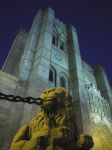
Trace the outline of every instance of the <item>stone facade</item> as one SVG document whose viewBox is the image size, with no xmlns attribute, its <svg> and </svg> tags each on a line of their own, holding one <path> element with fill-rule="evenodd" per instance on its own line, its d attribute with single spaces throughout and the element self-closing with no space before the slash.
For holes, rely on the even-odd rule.
<svg viewBox="0 0 112 150">
<path fill-rule="evenodd" d="M 0 73 L 0 90 L 7 94 L 11 94 L 23 96 L 28 96 L 39 97 L 40 93 L 44 90 L 50 87 L 61 86 L 66 88 L 71 94 L 73 98 L 74 104 L 76 111 L 76 121 L 79 133 L 83 132 L 90 133 L 93 137 L 96 144 L 93 150 L 111 150 L 108 148 L 112 147 L 111 139 L 112 131 L 112 121 L 111 123 L 112 115 L 112 91 L 109 84 L 106 74 L 102 66 L 99 65 L 94 68 L 93 69 L 90 65 L 83 61 L 81 57 L 76 29 L 72 26 L 67 26 L 57 19 L 55 18 L 54 11 L 49 8 L 45 11 L 39 10 L 39 11 L 34 19 L 34 21 L 30 31 L 28 32 L 20 31 L 16 37 L 6 60 Z M 7 150 L 9 149 L 12 138 L 20 126 L 30 120 L 32 116 L 34 116 L 39 106 L 21 103 L 13 103 L 3 100 L 0 103 L 0 138 L 1 136 L 0 144 L 1 150 Z M 108 140 L 106 143 L 106 138 Z"/>
</svg>

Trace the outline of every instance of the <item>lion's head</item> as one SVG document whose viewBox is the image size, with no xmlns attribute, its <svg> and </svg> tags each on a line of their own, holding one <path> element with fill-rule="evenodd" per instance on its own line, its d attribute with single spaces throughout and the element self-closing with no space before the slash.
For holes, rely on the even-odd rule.
<svg viewBox="0 0 112 150">
<path fill-rule="evenodd" d="M 51 88 L 44 91 L 42 93 L 40 96 L 41 99 L 42 97 L 42 108 L 48 111 L 51 111 L 49 110 L 53 111 L 65 109 L 65 107 L 71 107 L 72 99 L 70 95 L 64 88 L 60 87 L 54 87 L 56 88 Z"/>
</svg>

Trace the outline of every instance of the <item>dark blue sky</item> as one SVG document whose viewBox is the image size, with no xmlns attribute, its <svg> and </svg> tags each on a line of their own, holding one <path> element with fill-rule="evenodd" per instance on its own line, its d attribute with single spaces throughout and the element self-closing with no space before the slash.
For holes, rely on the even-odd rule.
<svg viewBox="0 0 112 150">
<path fill-rule="evenodd" d="M 56 17 L 58 18 L 66 24 L 71 24 L 76 27 L 78 35 L 80 48 L 82 57 L 88 63 L 92 65 L 93 66 L 96 64 L 102 64 L 104 67 L 108 76 L 110 82 L 112 82 L 112 0 L 0 0 L 0 67 L 2 67 L 3 63 L 4 62 L 9 50 L 16 35 L 21 28 L 26 28 L 26 30 L 30 29 L 32 23 L 35 15 L 40 8 L 44 9 L 48 7 L 51 7 L 55 12 Z"/>
</svg>

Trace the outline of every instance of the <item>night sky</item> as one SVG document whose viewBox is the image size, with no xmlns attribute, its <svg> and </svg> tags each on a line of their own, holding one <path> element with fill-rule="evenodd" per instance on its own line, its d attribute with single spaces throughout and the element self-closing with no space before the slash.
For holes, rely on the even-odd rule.
<svg viewBox="0 0 112 150">
<path fill-rule="evenodd" d="M 9 51 L 15 37 L 21 28 L 25 28 L 27 32 L 29 30 L 32 24 L 34 18 L 36 14 L 40 8 L 45 9 L 49 7 L 51 7 L 55 12 L 55 16 L 65 23 L 66 24 L 72 24 L 77 30 L 77 31 L 79 42 L 82 58 L 88 63 L 93 66 L 97 64 L 102 64 L 104 67 L 108 76 L 110 82 L 112 82 L 112 0 L 0 0 L 0 66 L 1 68 L 3 64 Z"/>
</svg>

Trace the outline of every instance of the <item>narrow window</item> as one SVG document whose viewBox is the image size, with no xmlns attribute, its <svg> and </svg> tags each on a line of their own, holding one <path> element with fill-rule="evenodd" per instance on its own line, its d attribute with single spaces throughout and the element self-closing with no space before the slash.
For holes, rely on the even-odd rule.
<svg viewBox="0 0 112 150">
<path fill-rule="evenodd" d="M 56 36 L 56 46 L 60 45 L 59 44 L 59 36 Z"/>
<path fill-rule="evenodd" d="M 52 44 L 56 46 L 58 46 L 59 40 L 58 36 L 54 35 L 53 34 L 52 40 Z"/>
<path fill-rule="evenodd" d="M 49 72 L 49 87 L 56 87 L 56 72 L 52 67 Z"/>
<path fill-rule="evenodd" d="M 65 47 L 64 42 L 61 42 L 60 45 L 60 49 L 64 51 L 65 49 Z"/>
<path fill-rule="evenodd" d="M 56 45 L 56 39 L 55 35 L 53 35 L 52 40 L 52 44 Z"/>
<path fill-rule="evenodd" d="M 50 69 L 49 74 L 49 81 L 53 82 L 53 70 Z"/>
</svg>

